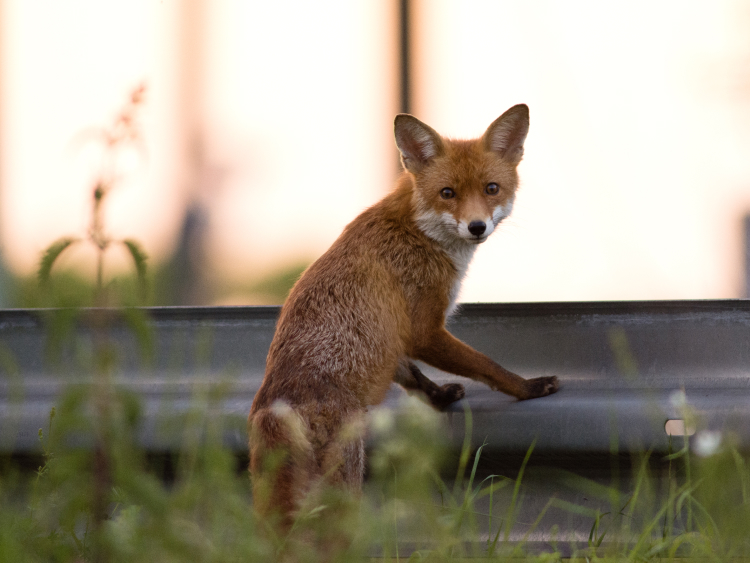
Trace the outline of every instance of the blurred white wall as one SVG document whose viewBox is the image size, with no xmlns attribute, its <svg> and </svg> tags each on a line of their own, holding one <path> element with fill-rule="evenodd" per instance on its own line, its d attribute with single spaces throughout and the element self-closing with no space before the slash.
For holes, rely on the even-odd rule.
<svg viewBox="0 0 750 563">
<path fill-rule="evenodd" d="M 397 169 L 391 122 L 397 110 L 396 0 L 277 2 L 234 0 L 67 0 L 3 0 L 0 22 L 0 236 L 4 256 L 18 272 L 32 272 L 42 249 L 59 236 L 85 232 L 88 225 L 92 170 L 71 149 L 71 139 L 87 126 L 108 124 L 133 86 L 145 79 L 149 89 L 143 124 L 149 160 L 116 189 L 107 215 L 112 234 L 139 238 L 156 261 L 164 257 L 174 243 L 187 200 L 197 197 L 210 207 L 209 269 L 216 278 L 248 279 L 286 263 L 311 259 L 323 252 L 350 219 L 389 190 Z M 532 123 L 521 171 L 522 185 L 513 217 L 478 252 L 461 296 L 464 301 L 562 300 L 736 297 L 742 290 L 741 218 L 750 208 L 750 9 L 741 0 L 608 3 L 599 2 L 414 0 L 414 113 L 439 131 L 454 136 L 475 136 L 513 103 L 529 103 Z"/>
<path fill-rule="evenodd" d="M 419 22 L 417 107 L 421 117 L 442 132 L 460 136 L 479 135 L 492 120 L 513 103 L 527 102 L 531 111 L 531 127 L 521 168 L 522 186 L 513 215 L 501 231 L 480 248 L 464 285 L 463 301 L 528 300 L 665 299 L 738 297 L 743 286 L 741 219 L 750 209 L 750 6 L 744 2 L 639 1 L 620 3 L 588 1 L 556 2 L 552 1 L 518 2 L 420 0 L 417 5 Z"/>
<path fill-rule="evenodd" d="M 281 260 L 307 260 L 316 258 L 330 245 L 352 218 L 383 195 L 393 182 L 397 163 L 391 125 L 396 111 L 396 15 L 394 2 L 337 0 L 321 2 L 250 2 L 240 0 L 210 4 L 214 16 L 209 20 L 206 86 L 206 115 L 208 158 L 226 174 L 215 200 L 211 253 L 224 276 L 246 276 L 274 268 Z"/>
</svg>

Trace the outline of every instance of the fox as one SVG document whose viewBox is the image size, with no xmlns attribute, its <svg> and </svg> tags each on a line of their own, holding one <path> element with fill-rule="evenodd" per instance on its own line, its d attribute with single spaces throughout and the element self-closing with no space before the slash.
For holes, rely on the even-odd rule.
<svg viewBox="0 0 750 563">
<path fill-rule="evenodd" d="M 556 393 L 559 385 L 555 375 L 525 380 L 453 336 L 446 328 L 446 321 L 456 310 L 460 287 L 475 252 L 511 213 L 519 183 L 518 171 L 529 126 L 529 109 L 524 103 L 508 108 L 478 139 L 460 140 L 444 137 L 412 115 L 397 114 L 394 124 L 395 140 L 403 169 L 392 192 L 355 218 L 328 250 L 303 273 L 283 303 L 267 358 L 264 377 L 247 417 L 254 509 L 264 516 L 277 515 L 282 529 L 289 529 L 304 497 L 322 483 L 354 492 L 361 490 L 365 468 L 364 433 L 351 431 L 362 425 L 369 407 L 381 403 L 393 381 L 411 392 L 422 392 L 436 409 L 444 409 L 466 394 L 461 383 L 436 384 L 423 374 L 414 361 L 421 361 L 440 370 L 477 381 L 522 401 Z"/>
</svg>

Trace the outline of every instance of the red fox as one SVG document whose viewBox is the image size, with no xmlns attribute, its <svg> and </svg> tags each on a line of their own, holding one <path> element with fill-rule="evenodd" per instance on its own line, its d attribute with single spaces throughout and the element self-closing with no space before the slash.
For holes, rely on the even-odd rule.
<svg viewBox="0 0 750 563">
<path fill-rule="evenodd" d="M 395 118 L 395 137 L 404 170 L 394 191 L 352 221 L 328 251 L 308 268 L 290 292 L 281 312 L 267 359 L 265 377 L 253 403 L 248 420 L 255 505 L 260 514 L 278 513 L 287 529 L 302 497 L 321 481 L 356 491 L 361 488 L 365 462 L 363 438 L 342 437 L 342 430 L 362 420 L 368 406 L 380 404 L 393 380 L 408 389 L 423 391 L 434 406 L 441 409 L 464 396 L 462 384 L 437 385 L 422 374 L 412 360 L 419 360 L 444 371 L 468 377 L 521 400 L 545 396 L 559 389 L 556 376 L 525 380 L 452 336 L 445 328 L 446 318 L 454 311 L 460 286 L 475 250 L 512 211 L 518 180 L 517 171 L 529 125 L 528 106 L 521 104 L 510 109 L 491 124 L 482 137 L 474 140 L 448 140 L 411 115 L 401 114 Z M 269 455 L 282 450 L 284 458 Z"/>
</svg>

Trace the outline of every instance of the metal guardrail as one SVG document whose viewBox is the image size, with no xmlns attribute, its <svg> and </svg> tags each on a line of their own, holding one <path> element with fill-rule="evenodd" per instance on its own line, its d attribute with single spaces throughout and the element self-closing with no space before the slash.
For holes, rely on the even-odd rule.
<svg viewBox="0 0 750 563">
<path fill-rule="evenodd" d="M 683 395 L 699 417 L 699 428 L 734 434 L 733 444 L 750 450 L 750 300 L 710 301 L 495 304 L 466 304 L 450 322 L 449 331 L 523 377 L 558 374 L 562 387 L 556 395 L 520 403 L 482 385 L 423 366 L 425 373 L 439 383 L 461 381 L 466 387 L 466 401 L 455 404 L 444 414 L 455 446 L 460 446 L 465 434 L 465 404 L 471 408 L 474 447 L 486 442 L 477 479 L 492 474 L 515 476 L 524 453 L 536 439 L 534 452 L 523 479 L 523 498 L 509 542 L 524 541 L 527 551 L 549 550 L 554 541 L 564 555 L 586 545 L 593 519 L 583 514 L 549 510 L 529 537 L 524 537 L 552 497 L 603 514 L 613 509 L 608 502 L 570 485 L 558 470 L 569 470 L 605 487 L 632 488 L 637 469 L 627 452 L 634 450 L 651 450 L 649 478 L 652 490 L 669 491 L 669 473 L 663 457 L 671 445 L 664 426 L 667 420 L 679 420 L 683 415 L 675 399 Z M 115 322 L 106 332 L 119 357 L 115 381 L 139 394 L 145 407 L 140 441 L 150 451 L 173 451 L 181 445 L 179 427 L 169 423 L 189 409 L 195 397 L 210 384 L 227 382 L 225 397 L 212 407 L 211 415 L 224 417 L 225 442 L 239 453 L 247 450 L 245 419 L 263 376 L 265 359 L 279 311 L 278 307 L 239 307 L 231 308 L 155 308 L 145 310 L 154 350 L 152 362 L 143 362 L 137 339 L 124 322 Z M 39 453 L 38 429 L 46 427 L 51 407 L 57 403 L 64 386 L 90 380 L 93 331 L 82 322 L 66 333 L 56 362 L 50 361 L 50 333 L 44 326 L 50 311 L 3 310 L 0 319 L 0 455 Z M 494 506 L 508 506 L 510 487 L 497 493 Z M 394 387 L 384 403 L 393 405 L 402 392 Z M 476 509 L 489 513 L 486 498 Z M 490 538 L 489 521 L 484 520 L 485 536 Z"/>
<path fill-rule="evenodd" d="M 524 377 L 555 374 L 561 379 L 561 390 L 553 396 L 521 403 L 476 383 L 423 366 L 426 374 L 438 382 L 460 381 L 466 385 L 466 400 L 473 414 L 474 443 L 487 442 L 492 449 L 523 452 L 535 438 L 537 453 L 610 452 L 613 434 L 621 451 L 642 447 L 666 452 L 669 442 L 664 423 L 682 416 L 674 401 L 674 392 L 682 389 L 705 428 L 733 432 L 741 448 L 750 446 L 750 300 L 715 301 L 465 304 L 449 324 L 450 332 Z M 187 308 L 146 308 L 155 351 L 152 363 L 144 363 L 135 337 L 123 322 L 117 322 L 107 331 L 121 358 L 115 380 L 138 393 L 145 403 L 144 447 L 161 451 L 175 446 L 175 437 L 159 430 L 159 421 L 187 408 L 196 389 L 209 383 L 228 382 L 230 390 L 215 411 L 228 419 L 227 444 L 239 450 L 246 448 L 245 421 L 252 399 L 262 380 L 265 359 L 279 311 L 278 307 Z M 91 330 L 81 323 L 68 336 L 57 362 L 49 361 L 49 338 L 44 325 L 45 311 L 0 310 L 0 341 L 5 365 L 17 365 L 16 376 L 6 370 L 0 381 L 0 449 L 17 452 L 38 451 L 38 429 L 46 426 L 49 413 L 64 386 L 90 379 L 85 363 L 77 360 L 93 347 Z M 464 406 L 459 402 L 446 413 L 456 444 L 464 438 Z M 401 392 L 394 388 L 385 402 L 391 405 Z"/>
</svg>

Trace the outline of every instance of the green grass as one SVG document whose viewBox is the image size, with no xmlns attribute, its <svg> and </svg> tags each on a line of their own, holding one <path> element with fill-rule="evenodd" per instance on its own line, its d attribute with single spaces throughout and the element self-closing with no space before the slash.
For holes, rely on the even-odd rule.
<svg viewBox="0 0 750 563">
<path fill-rule="evenodd" d="M 652 455 L 635 453 L 634 477 L 627 485 L 609 486 L 560 470 L 552 480 L 559 489 L 578 489 L 612 507 L 601 511 L 552 496 L 530 522 L 517 523 L 525 498 L 526 470 L 535 457 L 532 443 L 515 475 L 482 475 L 483 445 L 475 449 L 467 440 L 454 464 L 443 465 L 450 454 L 440 416 L 415 398 L 404 401 L 397 411 L 375 410 L 370 424 L 376 445 L 369 455 L 369 477 L 361 498 L 318 497 L 332 501 L 306 507 L 288 538 L 273 537 L 252 513 L 249 477 L 237 468 L 236 454 L 222 445 L 222 420 L 210 414 L 220 393 L 197 393 L 193 407 L 182 417 L 183 439 L 171 483 L 161 480 L 136 441 L 142 410 L 136 397 L 113 386 L 91 385 L 70 390 L 61 400 L 39 437 L 45 460 L 36 471 L 14 471 L 8 466 L 0 475 L 0 561 L 274 561 L 282 551 L 306 562 L 324 560 L 312 537 L 347 538 L 339 552 L 324 554 L 335 561 L 362 561 L 373 555 L 395 561 L 460 561 L 465 559 L 559 561 L 563 553 L 581 561 L 659 561 L 676 557 L 707 561 L 728 561 L 750 556 L 750 473 L 747 461 L 726 439 L 724 447 L 709 457 L 696 457 L 684 448 L 659 463 L 665 474 L 654 480 Z M 550 532 L 546 520 L 554 511 L 590 521 L 588 540 L 571 553 L 562 531 L 558 530 L 558 540 L 542 550 L 526 542 L 536 531 Z M 344 503 L 350 508 L 345 519 L 334 507 Z M 107 409 L 97 411 L 97 401 L 105 401 Z M 456 476 L 445 478 L 451 466 Z"/>
</svg>

